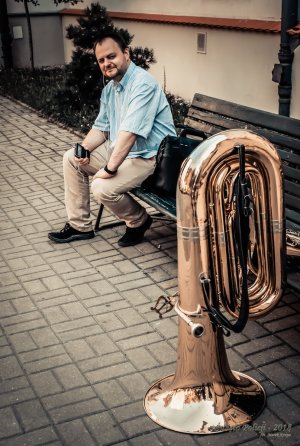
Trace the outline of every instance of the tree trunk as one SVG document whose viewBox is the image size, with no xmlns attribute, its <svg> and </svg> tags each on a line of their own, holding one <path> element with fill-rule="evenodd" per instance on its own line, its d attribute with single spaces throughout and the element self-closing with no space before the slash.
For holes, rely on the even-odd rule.
<svg viewBox="0 0 300 446">
<path fill-rule="evenodd" d="M 0 0 L 0 34 L 2 46 L 3 59 L 5 69 L 9 69 L 13 67 L 12 51 L 11 46 L 12 38 L 10 34 L 9 28 L 9 24 L 8 20 L 6 0 Z"/>
<path fill-rule="evenodd" d="M 33 46 L 32 31 L 30 15 L 28 7 L 28 0 L 24 0 L 24 4 L 26 16 L 28 31 L 29 39 L 30 57 L 30 61 L 31 69 L 33 72 L 35 68 L 34 65 L 34 61 Z"/>
</svg>

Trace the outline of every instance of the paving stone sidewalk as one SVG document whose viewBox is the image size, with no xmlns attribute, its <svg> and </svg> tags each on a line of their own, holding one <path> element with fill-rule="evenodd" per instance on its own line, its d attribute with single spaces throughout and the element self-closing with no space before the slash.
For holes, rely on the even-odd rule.
<svg viewBox="0 0 300 446">
<path fill-rule="evenodd" d="M 232 369 L 245 372 L 262 383 L 267 393 L 267 406 L 253 426 L 238 431 L 208 436 L 192 436 L 169 431 L 158 426 L 147 417 L 143 409 L 143 397 L 150 385 L 157 379 L 175 371 L 177 340 L 177 318 L 174 313 L 160 321 L 150 308 L 160 294 L 173 294 L 177 289 L 176 242 L 176 224 L 156 222 L 148 233 L 145 242 L 136 247 L 121 248 L 116 244 L 123 227 L 101 231 L 95 239 L 58 246 L 48 241 L 47 232 L 53 228 L 59 228 L 65 223 L 64 192 L 61 162 L 63 152 L 77 139 L 71 132 L 47 121 L 22 104 L 0 97 L 0 145 L 1 161 L 0 184 L 1 191 L 0 240 L 0 446 L 65 445 L 69 446 L 112 445 L 126 446 L 195 445 L 300 445 L 299 315 L 300 311 L 299 295 L 288 289 L 280 304 L 271 314 L 257 321 L 250 321 L 242 334 L 232 335 L 226 339 L 228 356 Z M 93 202 L 92 208 L 94 215 L 99 207 Z M 115 218 L 108 214 L 105 219 L 110 222 Z M 267 428 L 261 436 L 262 425 Z"/>
</svg>

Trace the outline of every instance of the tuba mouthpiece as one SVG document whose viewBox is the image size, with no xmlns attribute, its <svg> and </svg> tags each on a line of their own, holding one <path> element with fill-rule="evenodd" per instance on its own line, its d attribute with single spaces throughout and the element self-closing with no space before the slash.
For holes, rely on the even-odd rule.
<svg viewBox="0 0 300 446">
<path fill-rule="evenodd" d="M 197 338 L 201 337 L 204 333 L 204 329 L 203 325 L 199 324 L 190 323 L 191 331 L 191 332 L 193 336 Z"/>
</svg>

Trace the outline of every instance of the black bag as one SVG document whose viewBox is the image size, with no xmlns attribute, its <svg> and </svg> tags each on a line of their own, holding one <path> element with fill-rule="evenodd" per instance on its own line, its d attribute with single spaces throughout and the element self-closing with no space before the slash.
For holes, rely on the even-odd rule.
<svg viewBox="0 0 300 446">
<path fill-rule="evenodd" d="M 181 132 L 181 135 L 186 133 L 201 136 L 202 140 L 189 138 L 184 136 L 168 136 L 163 139 L 157 153 L 156 160 L 156 166 L 153 174 L 148 177 L 142 184 L 143 189 L 150 190 L 164 196 L 175 198 L 176 196 L 176 188 L 182 162 L 183 162 L 202 141 L 206 136 L 202 131 L 194 131 L 194 129 Z"/>
</svg>

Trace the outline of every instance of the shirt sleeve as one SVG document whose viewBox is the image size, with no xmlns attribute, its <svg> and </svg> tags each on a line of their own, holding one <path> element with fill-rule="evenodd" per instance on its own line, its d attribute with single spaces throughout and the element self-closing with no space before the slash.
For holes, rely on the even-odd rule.
<svg viewBox="0 0 300 446">
<path fill-rule="evenodd" d="M 128 104 L 127 112 L 121 122 L 119 129 L 121 131 L 127 131 L 135 134 L 147 139 L 152 129 L 157 112 L 160 100 L 160 94 L 159 85 L 143 83 L 142 84 L 134 87 L 131 93 Z"/>
<path fill-rule="evenodd" d="M 101 95 L 100 104 L 100 108 L 99 113 L 92 127 L 93 128 L 103 131 L 108 132 L 110 131 L 110 127 L 108 113 L 108 109 L 105 91 L 103 90 Z"/>
</svg>

